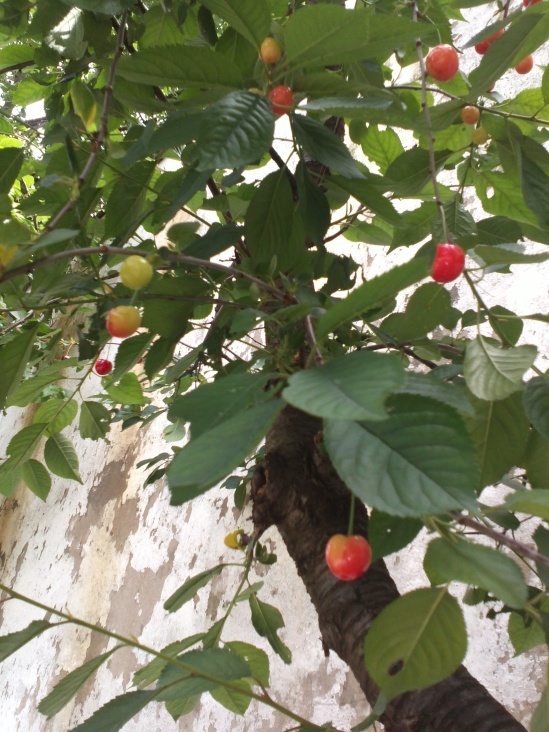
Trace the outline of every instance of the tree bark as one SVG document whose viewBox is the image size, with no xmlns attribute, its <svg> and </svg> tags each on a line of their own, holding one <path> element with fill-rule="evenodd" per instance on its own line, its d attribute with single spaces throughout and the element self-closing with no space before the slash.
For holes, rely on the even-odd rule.
<svg viewBox="0 0 549 732">
<path fill-rule="evenodd" d="M 277 526 L 317 611 L 322 641 L 326 651 L 333 650 L 349 665 L 371 705 L 375 704 L 379 690 L 366 671 L 362 654 L 363 640 L 376 614 L 400 595 L 383 561 L 376 561 L 363 577 L 352 582 L 340 582 L 328 570 L 324 557 L 326 541 L 335 533 L 346 533 L 351 494 L 338 476 L 324 453 L 321 442 L 322 421 L 286 406 L 267 437 L 265 460 L 257 468 L 253 482 L 253 516 L 257 536 L 273 524 Z M 428 688 L 404 694 L 391 701 L 381 719 L 387 732 L 525 732 L 525 728 L 510 715 L 464 667 L 460 667 L 451 677 Z M 368 515 L 364 506 L 357 501 L 354 533 L 367 536 Z"/>
</svg>

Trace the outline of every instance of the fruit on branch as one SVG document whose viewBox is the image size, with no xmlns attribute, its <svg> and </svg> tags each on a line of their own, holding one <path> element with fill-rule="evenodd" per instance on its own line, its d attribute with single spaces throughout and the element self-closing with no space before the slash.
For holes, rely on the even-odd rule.
<svg viewBox="0 0 549 732">
<path fill-rule="evenodd" d="M 339 579 L 345 581 L 351 581 L 356 579 L 363 575 L 370 566 L 372 553 L 371 548 L 367 540 L 363 537 L 359 535 L 354 535 L 350 536 L 341 534 L 336 534 L 331 537 L 327 543 L 325 551 L 325 556 L 328 567 L 334 576 Z"/>
<path fill-rule="evenodd" d="M 136 332 L 141 323 L 141 316 L 138 307 L 122 305 L 112 309 L 107 313 L 106 326 L 107 331 L 114 337 L 124 338 L 129 336 Z"/>
<path fill-rule="evenodd" d="M 461 111 L 461 118 L 464 123 L 470 125 L 474 125 L 479 121 L 480 117 L 480 111 L 478 107 L 472 106 L 464 106 Z"/>
<path fill-rule="evenodd" d="M 528 55 L 523 59 L 514 67 L 516 72 L 520 74 L 525 74 L 529 73 L 532 69 L 534 64 L 533 57 L 532 55 Z"/>
<path fill-rule="evenodd" d="M 94 366 L 94 369 L 98 375 L 103 376 L 107 375 L 113 370 L 113 365 L 111 361 L 107 359 L 97 359 Z"/>
<path fill-rule="evenodd" d="M 528 7 L 528 6 L 542 1 L 540 0 L 523 0 L 523 3 L 524 7 Z"/>
<path fill-rule="evenodd" d="M 150 263 L 143 257 L 139 255 L 129 255 L 123 262 L 120 268 L 120 277 L 123 284 L 130 289 L 134 290 L 138 290 L 148 285 L 153 275 L 153 269 Z"/>
<path fill-rule="evenodd" d="M 278 62 L 282 55 L 282 48 L 278 42 L 272 37 L 266 37 L 261 44 L 259 54 L 262 61 L 266 64 L 274 64 Z"/>
<path fill-rule="evenodd" d="M 291 89 L 288 86 L 280 85 L 275 87 L 268 93 L 268 97 L 271 103 L 271 107 L 274 113 L 278 115 L 287 114 L 294 105 L 294 95 Z"/>
<path fill-rule="evenodd" d="M 481 145 L 486 143 L 489 138 L 488 131 L 482 126 L 475 129 L 472 134 L 472 140 L 475 145 Z"/>
<path fill-rule="evenodd" d="M 481 55 L 485 54 L 490 46 L 504 33 L 504 29 L 500 29 L 487 39 L 478 43 L 474 47 L 476 52 Z"/>
<path fill-rule="evenodd" d="M 447 44 L 440 44 L 431 50 L 425 59 L 425 63 L 427 74 L 437 81 L 445 82 L 451 80 L 455 75 L 459 68 L 459 58 L 456 50 L 451 46 Z"/>
<path fill-rule="evenodd" d="M 465 252 L 458 246 L 451 243 L 441 243 L 437 245 L 435 257 L 432 266 L 431 273 L 432 279 L 439 283 L 446 283 L 454 280 L 460 276 L 464 270 L 465 260 Z"/>
</svg>

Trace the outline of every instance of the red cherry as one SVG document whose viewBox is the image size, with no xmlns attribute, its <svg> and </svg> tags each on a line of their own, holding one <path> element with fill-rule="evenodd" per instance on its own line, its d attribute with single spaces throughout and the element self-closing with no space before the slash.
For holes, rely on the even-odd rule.
<svg viewBox="0 0 549 732">
<path fill-rule="evenodd" d="M 425 60 L 426 72 L 435 80 L 444 82 L 452 79 L 458 71 L 459 65 L 459 58 L 456 50 L 451 46 L 447 44 L 442 44 L 435 47 L 430 51 Z"/>
<path fill-rule="evenodd" d="M 524 7 L 528 7 L 528 6 L 542 1 L 540 0 L 523 0 L 523 3 Z"/>
<path fill-rule="evenodd" d="M 106 326 L 107 331 L 113 336 L 123 338 L 127 337 L 135 333 L 140 326 L 141 322 L 141 316 L 137 307 L 133 306 L 128 306 L 122 305 L 112 309 L 107 313 Z"/>
<path fill-rule="evenodd" d="M 351 581 L 356 579 L 366 572 L 370 565 L 372 553 L 371 548 L 367 540 L 363 537 L 359 535 L 348 536 L 341 534 L 335 534 L 329 540 L 326 546 L 325 553 L 326 562 L 330 570 L 335 577 L 343 581 Z"/>
<path fill-rule="evenodd" d="M 461 113 L 461 118 L 464 123 L 470 125 L 474 125 L 479 121 L 480 115 L 480 111 L 478 107 L 469 105 L 462 108 Z"/>
<path fill-rule="evenodd" d="M 107 375 L 113 370 L 113 365 L 111 361 L 106 359 L 98 359 L 95 363 L 94 368 L 97 374 L 103 376 Z"/>
<path fill-rule="evenodd" d="M 476 52 L 482 55 L 486 52 L 491 45 L 505 32 L 504 29 L 500 29 L 487 39 L 478 43 L 474 47 Z"/>
<path fill-rule="evenodd" d="M 437 245 L 436 254 L 432 265 L 431 276 L 437 282 L 442 283 L 446 283 L 454 280 L 462 274 L 465 263 L 465 253 L 459 246 L 449 243 L 442 243 Z"/>
<path fill-rule="evenodd" d="M 288 86 L 280 85 L 275 87 L 268 93 L 268 97 L 271 103 L 271 107 L 273 112 L 278 115 L 287 114 L 294 105 L 294 95 L 291 89 Z"/>
<path fill-rule="evenodd" d="M 521 74 L 525 74 L 529 73 L 532 69 L 534 64 L 533 57 L 532 55 L 529 55 L 523 59 L 514 67 L 517 73 Z"/>
</svg>

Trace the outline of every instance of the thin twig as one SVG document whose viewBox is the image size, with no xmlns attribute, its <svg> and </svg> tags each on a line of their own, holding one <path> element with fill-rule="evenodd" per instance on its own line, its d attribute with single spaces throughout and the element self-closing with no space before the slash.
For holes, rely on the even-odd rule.
<svg viewBox="0 0 549 732">
<path fill-rule="evenodd" d="M 317 342 L 316 337 L 312 323 L 311 316 L 307 315 L 304 319 L 306 333 L 314 356 L 315 363 L 320 366 L 324 364 L 324 359 L 321 352 Z"/>
<path fill-rule="evenodd" d="M 464 514 L 457 512 L 450 512 L 450 516 L 459 523 L 473 529 L 478 533 L 482 534 L 491 538 L 495 541 L 506 546 L 511 549 L 519 555 L 527 558 L 539 564 L 549 567 L 549 556 L 545 556 L 529 546 L 513 538 L 502 532 L 496 530 Z"/>
</svg>

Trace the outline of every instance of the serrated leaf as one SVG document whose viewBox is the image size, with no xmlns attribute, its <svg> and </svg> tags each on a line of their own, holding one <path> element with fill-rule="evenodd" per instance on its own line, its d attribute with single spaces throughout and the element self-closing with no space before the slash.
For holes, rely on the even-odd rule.
<svg viewBox="0 0 549 732">
<path fill-rule="evenodd" d="M 439 401 L 455 409 L 459 412 L 465 415 L 471 415 L 475 412 L 467 396 L 465 389 L 447 382 L 441 380 L 434 375 L 417 373 L 408 371 L 405 375 L 405 380 L 403 386 L 396 390 L 396 393 L 401 393 L 414 394 Z"/>
<path fill-rule="evenodd" d="M 386 198 L 368 181 L 332 176 L 326 180 L 328 187 L 333 187 L 337 190 L 342 190 L 349 193 L 373 213 L 389 223 L 396 226 L 401 225 L 402 221 L 401 215 L 397 212 L 392 203 Z"/>
<path fill-rule="evenodd" d="M 242 77 L 239 68 L 222 54 L 217 54 L 206 48 L 186 45 L 177 45 L 144 49 L 129 56 L 122 57 L 117 67 L 117 76 L 142 84 L 165 86 L 210 88 L 229 91 L 240 88 L 242 84 Z"/>
<path fill-rule="evenodd" d="M 22 480 L 22 468 L 20 465 L 8 470 L 4 473 L 5 462 L 0 469 L 0 494 L 1 494 L 7 497 L 12 497 Z"/>
<path fill-rule="evenodd" d="M 129 232 L 134 231 L 141 222 L 146 203 L 147 187 L 155 169 L 155 163 L 150 161 L 140 161 L 130 168 L 127 175 L 122 176 L 115 184 L 110 192 L 105 209 L 105 234 L 109 237 L 123 237 Z"/>
<path fill-rule="evenodd" d="M 22 478 L 29 489 L 37 496 L 43 500 L 45 500 L 51 488 L 51 478 L 49 472 L 41 462 L 31 459 L 22 464 Z"/>
<path fill-rule="evenodd" d="M 113 649 L 96 657 L 69 673 L 55 685 L 51 692 L 45 697 L 41 701 L 38 706 L 38 711 L 49 719 L 59 712 L 78 692 L 87 681 L 95 672 L 114 652 L 118 648 Z"/>
<path fill-rule="evenodd" d="M 114 363 L 114 368 L 109 377 L 109 381 L 116 381 L 126 373 L 130 369 L 138 363 L 140 359 L 147 350 L 154 337 L 149 333 L 140 333 L 140 334 L 124 339 L 118 347 Z"/>
<path fill-rule="evenodd" d="M 162 607 L 169 612 L 174 612 L 180 608 L 195 596 L 199 589 L 207 585 L 216 575 L 220 574 L 225 565 L 218 565 L 212 569 L 204 571 L 190 578 L 167 599 Z"/>
<path fill-rule="evenodd" d="M 111 384 L 106 386 L 106 390 L 109 396 L 114 402 L 126 405 L 142 405 L 148 403 L 149 400 L 143 395 L 143 391 L 137 375 L 131 372 L 123 375 L 118 384 Z"/>
<path fill-rule="evenodd" d="M 48 437 L 44 449 L 44 457 L 49 470 L 56 475 L 82 483 L 82 481 L 78 471 L 79 465 L 78 457 L 71 440 L 60 433 Z"/>
<path fill-rule="evenodd" d="M 144 688 L 157 680 L 161 672 L 170 663 L 166 659 L 158 656 L 133 674 L 133 685 L 139 688 Z M 182 640 L 174 642 L 163 648 L 161 652 L 165 656 L 170 656 L 175 659 L 179 654 L 201 641 L 204 636 L 204 633 L 199 633 Z"/>
<path fill-rule="evenodd" d="M 255 46 L 259 47 L 264 38 L 268 35 L 271 23 L 271 15 L 269 7 L 264 0 L 200 0 L 201 4 L 224 20 Z"/>
<path fill-rule="evenodd" d="M 389 418 L 383 421 L 355 422 L 326 420 L 324 434 L 327 451 L 337 472 L 352 491 L 369 506 L 396 516 L 419 516 L 439 513 L 458 507 L 475 507 L 474 493 L 478 483 L 478 473 L 473 445 L 463 422 L 453 409 L 432 400 L 414 396 L 400 395 L 388 401 Z"/>
<path fill-rule="evenodd" d="M 71 424 L 75 418 L 78 412 L 78 403 L 73 399 L 68 400 L 56 399 L 51 399 L 41 404 L 33 416 L 33 423 L 48 423 L 47 435 L 50 435 L 61 431 Z"/>
<path fill-rule="evenodd" d="M 545 732 L 549 727 L 549 690 L 546 688 L 543 692 L 540 701 L 535 710 L 530 725 L 530 732 Z"/>
<path fill-rule="evenodd" d="M 429 544 L 424 560 L 424 568 L 431 582 L 435 584 L 457 581 L 487 590 L 512 608 L 523 608 L 527 600 L 527 589 L 522 572 L 513 560 L 495 549 L 452 537 L 452 540 L 436 539 Z"/>
<path fill-rule="evenodd" d="M 333 172 L 337 172 L 344 177 L 352 179 L 360 179 L 364 178 L 343 140 L 321 123 L 309 117 L 295 114 L 290 117 L 296 142 L 314 160 L 324 164 Z"/>
<path fill-rule="evenodd" d="M 30 356 L 36 335 L 38 331 L 38 325 L 27 331 L 21 333 L 0 348 L 0 371 L 2 374 L 2 379 L 0 379 L 0 409 L 4 408 L 7 398 L 19 384 L 23 375 Z"/>
<path fill-rule="evenodd" d="M 31 622 L 27 627 L 20 631 L 17 631 L 0 637 L 0 663 L 17 651 L 17 650 L 49 628 L 55 625 L 43 620 L 36 620 Z"/>
<path fill-rule="evenodd" d="M 283 392 L 283 398 L 293 406 L 315 416 L 333 419 L 354 420 L 381 420 L 388 417 L 384 404 L 387 396 L 404 383 L 404 372 L 398 357 L 391 355 L 382 355 L 362 350 L 357 352 L 340 356 L 323 366 L 294 373 L 288 380 L 288 386 Z"/>
<path fill-rule="evenodd" d="M 94 440 L 101 439 L 105 437 L 110 428 L 111 415 L 108 409 L 102 404 L 98 402 L 87 401 L 83 401 L 81 405 L 79 425 L 79 430 L 82 437 Z"/>
<path fill-rule="evenodd" d="M 462 613 L 456 600 L 444 589 L 418 589 L 399 598 L 386 607 L 373 622 L 364 642 L 364 659 L 367 670 L 387 698 L 391 699 L 404 692 L 432 685 L 446 678 L 456 670 L 464 658 L 467 648 L 467 633 Z"/>
<path fill-rule="evenodd" d="M 10 191 L 19 173 L 24 161 L 24 149 L 17 147 L 5 147 L 0 150 L 0 194 L 9 194 Z"/>
<path fill-rule="evenodd" d="M 317 338 L 321 339 L 347 321 L 355 319 L 363 312 L 383 303 L 396 295 L 404 289 L 416 283 L 428 274 L 429 263 L 427 258 L 417 257 L 404 264 L 398 266 L 379 276 L 365 282 L 348 295 L 345 299 L 338 302 L 319 319 L 317 327 Z"/>
<path fill-rule="evenodd" d="M 524 617 L 520 614 L 515 612 L 510 612 L 507 628 L 510 640 L 515 652 L 515 657 L 533 648 L 546 643 L 545 632 L 539 623 L 529 616 Z"/>
<path fill-rule="evenodd" d="M 327 198 L 324 193 L 317 184 L 313 182 L 305 164 L 301 160 L 296 169 L 295 177 L 298 189 L 299 199 L 299 210 L 305 230 L 305 235 L 317 244 L 323 241 L 331 222 L 331 214 Z"/>
<path fill-rule="evenodd" d="M 178 505 L 203 493 L 233 471 L 253 450 L 262 439 L 274 421 L 282 406 L 279 401 L 271 400 L 234 416 L 188 443 L 176 456 L 168 469 L 167 474 L 172 497 L 171 501 L 172 505 Z"/>
<path fill-rule="evenodd" d="M 534 515 L 549 521 L 549 490 L 527 490 L 510 494 L 506 498 L 502 508 L 507 508 L 515 512 Z"/>
<path fill-rule="evenodd" d="M 132 691 L 116 697 L 100 708 L 90 717 L 82 723 L 71 729 L 70 732 L 119 732 L 128 721 L 129 721 L 145 707 L 148 703 L 157 697 L 158 692 L 154 690 L 150 691 Z"/>
<path fill-rule="evenodd" d="M 250 670 L 247 664 L 237 655 L 227 648 L 210 648 L 203 650 L 190 651 L 177 657 L 178 665 L 170 664 L 162 671 L 158 683 L 159 688 L 165 687 L 158 696 L 159 700 L 175 699 L 213 689 L 228 682 L 244 678 L 250 675 Z"/>
<path fill-rule="evenodd" d="M 24 428 L 14 435 L 8 444 L 6 451 L 9 456 L 10 469 L 12 469 L 18 464 L 24 462 L 32 456 L 41 438 L 46 432 L 48 424 L 39 423 L 28 426 Z"/>
<path fill-rule="evenodd" d="M 250 690 L 250 684 L 244 680 L 237 680 L 232 683 L 231 688 L 221 686 L 209 692 L 213 699 L 230 711 L 241 716 L 245 714 L 251 702 Z M 235 686 L 241 689 L 242 694 L 235 690 Z"/>
<path fill-rule="evenodd" d="M 269 687 L 269 657 L 264 651 L 251 644 L 241 641 L 231 641 L 225 644 L 231 650 L 243 659 L 250 669 L 251 675 L 265 687 Z"/>
<path fill-rule="evenodd" d="M 370 515 L 368 529 L 368 539 L 372 549 L 372 562 L 398 551 L 408 545 L 418 534 L 425 525 L 420 519 L 396 517 L 374 509 Z"/>
<path fill-rule="evenodd" d="M 498 264 L 528 264 L 541 263 L 549 260 L 549 254 L 545 253 L 533 254 L 525 254 L 522 246 L 513 244 L 501 244 L 493 246 L 479 245 L 475 247 L 474 251 L 487 265 Z"/>
<path fill-rule="evenodd" d="M 495 402 L 481 400 L 473 398 L 474 417 L 467 417 L 466 422 L 477 447 L 477 451 L 481 473 L 480 482 L 481 487 L 495 483 L 500 479 L 513 467 L 518 465 L 526 447 L 529 430 L 529 422 L 522 408 L 520 394 L 516 393 Z"/>
<path fill-rule="evenodd" d="M 527 382 L 523 395 L 523 406 L 528 417 L 538 432 L 549 440 L 549 377 L 544 376 L 534 378 Z"/>
<path fill-rule="evenodd" d="M 543 489 L 549 489 L 549 440 L 540 434 L 537 430 L 533 429 L 530 434 L 526 449 L 521 461 L 521 466 L 525 468 L 529 484 L 534 490 Z"/>
<path fill-rule="evenodd" d="M 398 343 L 408 342 L 422 337 L 434 330 L 437 326 L 451 324 L 454 328 L 459 316 L 459 311 L 452 308 L 450 293 L 444 288 L 434 282 L 430 282 L 417 288 L 409 299 L 404 313 L 393 313 L 383 320 L 380 326 L 381 331 L 388 334 Z"/>
<path fill-rule="evenodd" d="M 291 652 L 278 636 L 277 631 L 284 626 L 284 622 L 279 610 L 273 606 L 258 599 L 254 593 L 249 598 L 251 613 L 251 618 L 254 628 L 259 635 L 266 638 L 275 652 L 279 655 L 286 664 L 291 663 L 292 656 Z"/>
<path fill-rule="evenodd" d="M 522 378 L 525 372 L 532 366 L 537 354 L 537 347 L 530 345 L 522 345 L 507 349 L 497 348 L 487 341 L 483 336 L 479 335 L 476 339 L 471 341 L 467 344 L 464 364 L 464 373 L 467 384 L 472 393 L 480 399 L 491 401 L 502 399 L 522 389 Z"/>
<path fill-rule="evenodd" d="M 62 379 L 65 377 L 64 370 L 77 364 L 77 358 L 72 358 L 66 360 L 58 361 L 39 369 L 32 377 L 20 383 L 15 390 L 11 392 L 6 402 L 7 406 L 18 406 L 22 407 L 26 406 L 39 397 L 45 387 Z"/>
<path fill-rule="evenodd" d="M 247 91 L 238 91 L 227 95 L 208 108 L 198 140 L 197 153 L 198 160 L 197 171 L 205 171 L 217 168 L 236 168 L 244 166 L 260 158 L 270 147 L 274 131 L 274 118 L 268 102 L 263 96 Z"/>
<path fill-rule="evenodd" d="M 520 182 L 516 176 L 491 170 L 483 170 L 473 176 L 475 189 L 485 211 L 496 216 L 506 216 L 520 223 L 539 225 L 538 219 L 525 203 L 521 190 Z"/>
<path fill-rule="evenodd" d="M 366 132 L 362 137 L 360 141 L 362 150 L 369 159 L 377 164 L 382 174 L 384 174 L 389 166 L 404 150 L 400 139 L 396 133 L 391 127 L 381 131 L 377 125 L 370 125 Z"/>
</svg>

